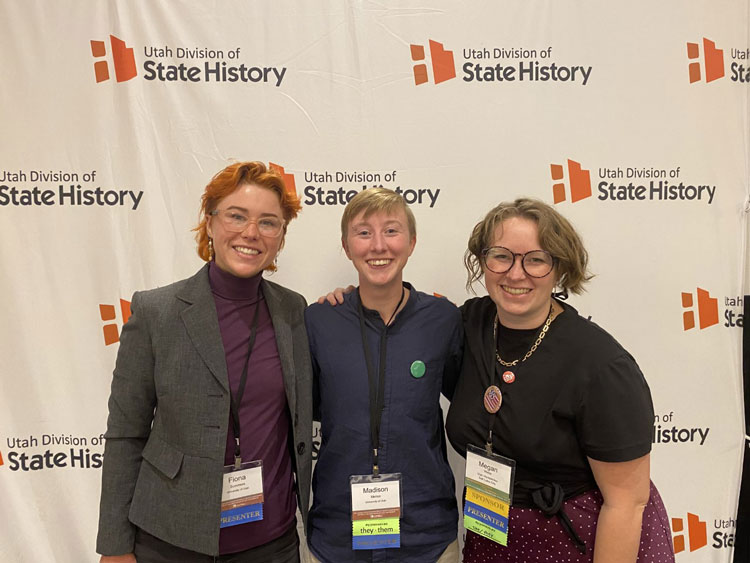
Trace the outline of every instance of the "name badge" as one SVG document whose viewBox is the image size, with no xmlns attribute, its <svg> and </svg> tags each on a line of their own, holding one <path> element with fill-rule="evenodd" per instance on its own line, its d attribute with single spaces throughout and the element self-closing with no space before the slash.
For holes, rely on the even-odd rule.
<svg viewBox="0 0 750 563">
<path fill-rule="evenodd" d="M 221 503 L 220 528 L 233 526 L 263 519 L 263 491 L 262 460 L 242 463 L 238 468 L 234 465 L 224 467 Z"/>
<path fill-rule="evenodd" d="M 464 505 L 464 528 L 507 547 L 509 507 L 511 503 L 515 461 L 495 454 L 489 453 L 484 449 L 468 444 L 466 459 L 466 473 L 465 477 L 466 497 Z"/>
<path fill-rule="evenodd" d="M 376 475 L 355 475 L 350 477 L 352 516 L 352 545 L 354 550 L 400 548 L 400 521 L 402 501 L 401 492 L 401 474 L 397 473 Z"/>
</svg>

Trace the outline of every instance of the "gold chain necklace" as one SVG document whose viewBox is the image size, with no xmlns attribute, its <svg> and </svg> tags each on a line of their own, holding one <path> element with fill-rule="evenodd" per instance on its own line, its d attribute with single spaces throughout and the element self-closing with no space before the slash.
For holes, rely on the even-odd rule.
<svg viewBox="0 0 750 563">
<path fill-rule="evenodd" d="M 504 367 L 512 367 L 527 360 L 536 350 L 546 335 L 553 319 L 554 306 L 551 304 L 548 316 L 536 340 L 529 350 L 528 350 L 521 360 L 517 359 L 511 362 L 504 361 L 500 356 L 497 346 L 497 335 L 499 320 L 498 316 L 496 314 L 493 330 L 493 336 L 495 344 L 495 353 L 497 361 Z"/>
<path fill-rule="evenodd" d="M 500 356 L 497 347 L 497 336 L 499 320 L 496 314 L 493 330 L 493 334 L 495 343 L 495 354 L 498 362 L 503 366 L 508 367 L 512 367 L 527 360 L 536 350 L 546 335 L 554 316 L 554 301 L 550 307 L 550 312 L 535 342 L 521 360 L 517 359 L 512 362 L 505 362 Z M 503 393 L 497 385 L 492 384 L 492 376 L 490 384 L 485 391 L 483 400 L 485 408 L 489 413 L 494 414 L 499 410 L 503 400 Z M 502 380 L 507 384 L 512 384 L 516 378 L 515 374 L 511 370 L 506 370 L 502 375 Z M 491 451 L 492 435 L 491 430 L 487 445 L 488 451 Z"/>
</svg>

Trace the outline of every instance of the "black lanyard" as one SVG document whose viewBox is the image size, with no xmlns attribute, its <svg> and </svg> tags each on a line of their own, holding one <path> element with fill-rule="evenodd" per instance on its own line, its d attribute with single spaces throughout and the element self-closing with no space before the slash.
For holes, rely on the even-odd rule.
<svg viewBox="0 0 750 563">
<path fill-rule="evenodd" d="M 249 362 L 255 342 L 257 330 L 259 312 L 261 305 L 262 291 L 259 285 L 255 311 L 252 322 L 249 342 L 247 355 L 244 364 L 237 393 L 232 395 L 230 387 L 230 404 L 233 423 L 235 442 L 235 468 L 239 469 L 242 462 L 241 458 L 240 439 L 240 426 L 239 409 L 244 393 L 247 380 Z"/>
<path fill-rule="evenodd" d="M 361 334 L 368 374 L 370 415 L 370 434 L 373 457 L 373 475 L 379 475 L 378 451 L 382 412 L 384 404 L 385 371 L 387 343 L 387 329 L 403 301 L 405 293 L 402 285 L 402 292 L 401 297 L 391 317 L 380 333 L 380 355 L 377 376 L 373 366 L 366 332 L 364 312 L 361 297 L 358 290 L 359 305 L 358 310 Z"/>
<path fill-rule="evenodd" d="M 489 454 L 493 453 L 492 447 L 493 441 L 493 431 L 492 429 L 495 423 L 495 418 L 500 409 L 493 413 L 489 413 L 488 424 L 488 435 L 487 440 L 485 446 L 485 451 Z M 496 374 L 499 375 L 499 365 L 493 356 L 492 360 L 494 365 L 494 368 L 490 377 L 490 386 L 494 386 L 494 377 Z M 499 378 L 502 380 L 502 377 Z"/>
</svg>

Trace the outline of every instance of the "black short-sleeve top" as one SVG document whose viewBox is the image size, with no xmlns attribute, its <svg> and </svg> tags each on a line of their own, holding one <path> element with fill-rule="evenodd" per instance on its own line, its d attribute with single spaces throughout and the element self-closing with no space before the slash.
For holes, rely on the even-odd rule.
<svg viewBox="0 0 750 563">
<path fill-rule="evenodd" d="M 470 299 L 461 308 L 466 333 L 462 369 L 447 418 L 446 429 L 450 443 L 464 457 L 467 445 L 485 446 L 491 420 L 493 433 L 493 451 L 516 460 L 516 482 L 560 483 L 565 490 L 581 492 L 596 487 L 587 457 L 606 462 L 630 461 L 646 454 L 651 450 L 654 412 L 649 388 L 635 360 L 614 338 L 594 323 L 580 316 L 572 306 L 562 303 L 563 312 L 554 319 L 544 340 L 527 360 L 511 368 L 517 378 L 510 384 L 502 382 L 501 374 L 507 369 L 496 362 L 493 329 L 496 307 L 489 297 Z M 492 384 L 499 386 L 503 396 L 501 408 L 493 418 L 485 409 L 483 401 L 485 389 Z"/>
</svg>

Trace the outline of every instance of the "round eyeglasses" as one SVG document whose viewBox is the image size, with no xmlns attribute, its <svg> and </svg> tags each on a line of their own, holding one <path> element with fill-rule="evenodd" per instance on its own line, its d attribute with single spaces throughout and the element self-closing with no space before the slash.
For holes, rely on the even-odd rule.
<svg viewBox="0 0 750 563">
<path fill-rule="evenodd" d="M 232 232 L 244 232 L 251 223 L 255 223 L 260 235 L 273 238 L 279 237 L 282 233 L 285 222 L 277 217 L 272 216 L 262 217 L 255 219 L 251 219 L 241 212 L 235 209 L 217 210 L 209 212 L 209 215 L 215 216 L 219 219 L 226 230 Z"/>
<path fill-rule="evenodd" d="M 552 270 L 555 264 L 555 258 L 549 253 L 543 250 L 535 250 L 525 253 L 515 253 L 505 247 L 497 246 L 485 248 L 482 252 L 482 259 L 485 266 L 488 270 L 499 274 L 508 272 L 514 266 L 516 257 L 521 257 L 521 265 L 525 273 L 531 277 L 538 278 L 542 278 L 548 275 Z"/>
</svg>

